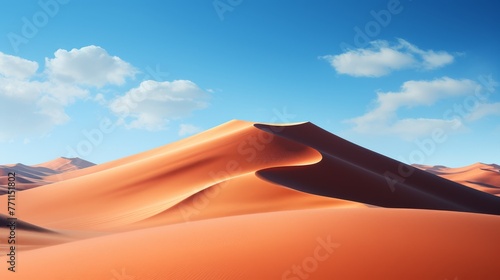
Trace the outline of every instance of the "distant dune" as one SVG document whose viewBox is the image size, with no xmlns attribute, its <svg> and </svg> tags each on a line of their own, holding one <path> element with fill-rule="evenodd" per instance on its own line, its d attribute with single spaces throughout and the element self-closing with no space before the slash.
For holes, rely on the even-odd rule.
<svg viewBox="0 0 500 280">
<path fill-rule="evenodd" d="M 67 172 L 89 167 L 96 164 L 77 158 L 66 158 L 62 157 L 51 161 L 37 165 L 29 166 L 20 163 L 16 164 L 0 165 L 0 195 L 6 194 L 6 188 L 7 172 L 15 172 L 17 179 L 17 188 L 20 190 L 25 190 L 59 181 L 63 179 L 60 175 Z"/>
<path fill-rule="evenodd" d="M 497 268 L 500 230 L 500 198 L 482 189 L 471 188 L 401 163 L 346 141 L 310 123 L 287 125 L 258 124 L 241 121 L 232 121 L 174 143 L 135 155 L 102 164 L 53 162 L 30 168 L 17 165 L 20 180 L 38 177 L 49 184 L 18 192 L 19 241 L 17 246 L 18 272 L 8 272 L 4 256 L 0 270 L 0 279 L 115 279 L 218 279 L 500 279 L 500 272 Z M 481 182 L 497 187 L 496 172 L 486 170 Z M 1 196 L 0 214 L 6 222 L 6 196 Z M 7 244 L 4 237 L 0 241 L 4 249 Z M 3 237 L 9 232 L 0 232 Z"/>
<path fill-rule="evenodd" d="M 443 166 L 439 166 L 413 165 L 416 167 L 452 181 L 459 183 L 478 190 L 498 196 L 500 196 L 500 166 L 495 164 L 476 163 L 469 166 L 458 168 L 450 168 Z"/>
</svg>

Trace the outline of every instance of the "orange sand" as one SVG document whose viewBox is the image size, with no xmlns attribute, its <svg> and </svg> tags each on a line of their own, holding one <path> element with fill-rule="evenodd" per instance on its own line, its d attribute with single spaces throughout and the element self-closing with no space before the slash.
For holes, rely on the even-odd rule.
<svg viewBox="0 0 500 280">
<path fill-rule="evenodd" d="M 0 279 L 120 280 L 171 279 L 470 279 L 500 279 L 496 264 L 500 247 L 500 198 L 449 181 L 417 169 L 410 175 L 392 185 L 388 184 L 386 172 L 398 173 L 399 163 L 334 136 L 309 123 L 286 126 L 272 126 L 239 121 L 232 121 L 207 131 L 156 149 L 100 165 L 47 176 L 47 180 L 56 182 L 17 193 L 17 261 L 15 274 L 7 270 L 6 238 L 1 238 Z M 6 215 L 6 196 L 0 196 L 0 213 Z M 68 170 L 58 164 L 42 166 L 51 169 Z M 8 230 L 2 227 L 0 236 L 8 237 Z"/>
</svg>

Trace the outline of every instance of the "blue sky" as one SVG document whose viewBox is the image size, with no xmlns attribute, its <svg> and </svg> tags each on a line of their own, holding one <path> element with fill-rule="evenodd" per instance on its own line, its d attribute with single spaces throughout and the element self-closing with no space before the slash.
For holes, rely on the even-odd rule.
<svg viewBox="0 0 500 280">
<path fill-rule="evenodd" d="M 358 1 L 266 1 L 262 0 L 136 1 L 43 0 L 31 1 L 1 1 L 0 17 L 0 162 L 35 164 L 61 156 L 78 156 L 98 164 L 167 144 L 234 119 L 277 123 L 310 121 L 339 136 L 380 153 L 408 163 L 439 164 L 450 166 L 461 166 L 477 162 L 500 163 L 500 99 L 498 91 L 500 56 L 498 5 L 493 1 L 412 1 L 408 0 Z"/>
</svg>

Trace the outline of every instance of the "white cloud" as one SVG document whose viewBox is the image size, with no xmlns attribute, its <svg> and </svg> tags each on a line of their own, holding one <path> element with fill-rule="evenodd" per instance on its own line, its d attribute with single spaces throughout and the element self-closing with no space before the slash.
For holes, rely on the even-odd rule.
<svg viewBox="0 0 500 280">
<path fill-rule="evenodd" d="M 421 56 L 422 61 L 420 63 L 419 67 L 426 69 L 432 69 L 442 67 L 453 62 L 455 57 L 444 51 L 438 51 L 436 52 L 432 50 L 424 51 L 406 41 L 402 39 L 398 39 L 399 48 L 405 49 L 411 53 L 417 54 L 417 55 Z"/>
<path fill-rule="evenodd" d="M 202 131 L 202 129 L 194 125 L 190 124 L 180 124 L 179 129 L 179 133 L 178 131 L 179 136 L 183 136 L 195 134 L 201 131 Z"/>
<path fill-rule="evenodd" d="M 406 119 L 397 119 L 397 111 L 403 108 L 408 108 L 418 106 L 427 106 L 432 105 L 439 100 L 452 97 L 473 94 L 479 85 L 473 81 L 465 79 L 459 80 L 443 77 L 443 78 L 430 81 L 406 81 L 398 92 L 377 92 L 376 107 L 362 116 L 348 120 L 347 122 L 354 124 L 353 130 L 360 133 L 373 134 L 388 134 L 397 135 L 407 139 L 415 138 L 419 136 L 429 135 L 433 130 L 437 128 L 445 130 L 457 129 L 463 126 L 459 120 L 430 119 L 426 118 Z"/>
<path fill-rule="evenodd" d="M 46 95 L 37 96 L 30 99 L 24 98 L 18 98 L 4 95 L 0 91 L 0 119 L 4 120 L 0 125 L 0 141 L 10 141 L 20 137 L 36 137 L 45 135 L 56 125 L 66 122 L 69 118 L 64 111 L 64 107 L 54 99 Z"/>
<path fill-rule="evenodd" d="M 479 103 L 470 113 L 466 118 L 469 121 L 474 121 L 478 120 L 487 116 L 493 115 L 500 116 L 500 102 L 496 102 L 498 103 Z"/>
<path fill-rule="evenodd" d="M 445 52 L 440 52 L 428 51 L 427 53 L 423 54 L 422 55 L 423 61 L 422 66 L 426 69 L 432 69 L 442 67 L 447 64 L 449 64 L 453 62 L 454 58 L 453 56 Z"/>
<path fill-rule="evenodd" d="M 89 90 L 78 85 L 86 85 L 101 86 L 109 84 L 122 84 L 126 78 L 134 75 L 135 71 L 131 65 L 116 57 L 110 56 L 104 49 L 94 46 L 88 46 L 78 50 L 74 49 L 70 51 L 60 50 L 56 51 L 53 59 L 46 58 L 46 67 L 42 73 L 37 74 L 38 63 L 19 57 L 4 54 L 0 52 L 0 119 L 9 121 L 0 122 L 0 141 L 9 141 L 21 137 L 34 137 L 47 134 L 56 126 L 68 122 L 70 118 L 65 111 L 66 107 L 72 104 L 77 100 L 86 98 L 90 95 Z M 102 101 L 104 96 L 97 96 L 95 100 Z"/>
<path fill-rule="evenodd" d="M 61 104 L 65 106 L 73 103 L 77 99 L 81 99 L 85 98 L 89 95 L 89 91 L 73 85 L 68 84 L 64 84 L 58 83 L 54 81 L 46 81 L 42 83 L 42 93 L 49 96 Z"/>
<path fill-rule="evenodd" d="M 10 55 L 5 54 L 0 51 L 0 75 L 9 78 L 24 80 L 30 77 L 35 74 L 38 68 L 38 63 L 33 61 L 28 60 L 18 57 Z"/>
<path fill-rule="evenodd" d="M 44 95 L 38 100 L 36 104 L 37 104 L 38 110 L 34 111 L 36 115 L 37 114 L 43 115 L 47 117 L 51 120 L 51 124 L 56 125 L 64 124 L 71 118 L 67 115 L 64 110 L 64 105 L 57 99 L 49 95 Z"/>
<path fill-rule="evenodd" d="M 69 83 L 99 87 L 109 84 L 116 85 L 121 85 L 129 78 L 134 77 L 137 72 L 133 66 L 116 56 L 109 55 L 105 49 L 92 45 L 69 51 L 62 49 L 57 50 L 53 59 L 45 58 L 46 70 L 51 79 Z"/>
<path fill-rule="evenodd" d="M 375 50 L 361 49 L 348 52 L 340 55 L 332 56 L 326 56 L 325 58 L 330 61 L 331 65 L 335 68 L 338 73 L 359 77 L 359 76 L 372 77 L 379 77 L 389 74 L 391 71 L 406 68 L 415 63 L 414 59 L 411 55 L 402 53 L 392 49 L 386 48 L 380 48 L 382 49 Z"/>
<path fill-rule="evenodd" d="M 68 85 L 62 85 L 47 81 L 40 81 L 20 80 L 4 78 L 0 78 L 0 119 L 9 121 L 0 122 L 0 141 L 5 141 L 14 139 L 20 136 L 27 136 L 31 137 L 43 135 L 49 132 L 54 126 L 63 124 L 69 120 L 69 116 L 65 112 L 65 106 L 69 105 L 79 98 L 87 97 L 88 91 Z"/>
<path fill-rule="evenodd" d="M 45 69 L 38 73 L 38 63 L 19 57 L 7 55 L 0 52 L 0 119 L 9 121 L 0 122 L 0 141 L 13 141 L 17 139 L 27 139 L 47 135 L 55 127 L 66 123 L 71 120 L 66 111 L 67 107 L 80 100 L 85 99 L 110 108 L 111 112 L 119 117 L 118 123 L 128 128 L 155 130 L 165 129 L 169 121 L 189 115 L 192 111 L 207 107 L 209 94 L 201 89 L 193 82 L 186 80 L 178 80 L 170 82 L 144 81 L 137 87 L 131 89 L 124 94 L 114 99 L 117 94 L 117 88 L 103 86 L 123 84 L 127 78 L 134 77 L 136 70 L 128 63 L 115 56 L 111 56 L 102 48 L 94 45 L 68 51 L 60 49 L 55 52 L 54 57 L 45 59 Z M 197 127 L 190 125 L 182 125 L 178 133 L 185 135 L 196 132 Z"/>
<path fill-rule="evenodd" d="M 132 128 L 150 130 L 158 130 L 165 129 L 169 121 L 173 119 L 177 119 L 188 115 L 195 110 L 204 108 L 208 105 L 207 101 L 209 96 L 206 92 L 202 90 L 193 82 L 186 80 L 177 80 L 170 82 L 160 82 L 149 80 L 143 82 L 136 88 L 131 89 L 124 95 L 119 97 L 111 102 L 110 107 L 111 111 L 121 118 L 121 123 L 128 128 Z"/>
<path fill-rule="evenodd" d="M 350 50 L 341 54 L 323 56 L 322 58 L 328 61 L 338 73 L 359 77 L 378 77 L 386 75 L 395 70 L 399 70 L 407 68 L 415 68 L 428 70 L 441 67 L 454 62 L 454 56 L 444 51 L 422 50 L 406 41 L 402 39 L 398 39 L 398 43 L 391 46 L 388 41 L 380 40 L 371 42 L 371 48 Z"/>
</svg>

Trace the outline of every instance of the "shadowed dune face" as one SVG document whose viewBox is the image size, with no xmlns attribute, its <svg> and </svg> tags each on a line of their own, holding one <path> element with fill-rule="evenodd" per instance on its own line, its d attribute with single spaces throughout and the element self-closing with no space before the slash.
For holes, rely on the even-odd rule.
<svg viewBox="0 0 500 280">
<path fill-rule="evenodd" d="M 495 214 L 500 214 L 500 199 L 496 197 L 466 187 L 451 181 L 445 180 L 371 151 L 333 135 L 310 123 L 299 125 L 291 126 L 281 132 L 274 132 L 272 126 L 259 124 L 254 125 L 263 130 L 275 133 L 280 136 L 300 142 L 321 152 L 323 157 L 320 163 L 297 167 L 280 167 L 257 171 L 258 175 L 267 180 L 305 192 L 355 201 L 386 207 L 447 210 Z M 397 174 L 401 174 L 404 169 L 405 178 Z M 316 137 L 307 137 L 314 134 Z"/>
<path fill-rule="evenodd" d="M 495 260 L 498 253 L 495 239 L 500 233 L 500 216 L 483 214 L 499 214 L 500 198 L 461 185 L 398 162 L 348 142 L 309 123 L 281 126 L 233 121 L 169 145 L 103 164 L 74 169 L 65 161 L 53 162 L 21 170 L 25 175 L 18 179 L 38 176 L 50 184 L 18 192 L 19 242 L 18 257 L 22 267 L 15 275 L 0 268 L 1 279 L 226 279 L 454 279 L 500 279 Z M 7 223 L 6 207 L 0 207 L 0 222 Z M 5 239 L 0 239 L 0 245 L 7 246 Z M 0 228 L 2 234 L 10 229 Z"/>
<path fill-rule="evenodd" d="M 65 243 L 72 240 L 69 236 L 29 223 L 17 218 L 16 219 L 0 213 L 0 236 L 5 237 L 5 239 L 0 243 L 8 248 L 13 245 L 17 247 L 17 249 L 22 251 L 27 250 L 44 247 L 57 244 Z M 12 231 L 16 231 L 16 238 L 15 243 L 8 243 L 8 241 Z"/>
<path fill-rule="evenodd" d="M 51 233 L 52 231 L 40 227 L 23 221 L 21 220 L 17 220 L 15 221 L 16 225 L 17 230 L 18 229 L 37 232 L 46 233 Z M 14 220 L 3 214 L 0 214 L 0 228 L 3 229 L 7 229 L 11 226 L 10 225 Z"/>
</svg>

